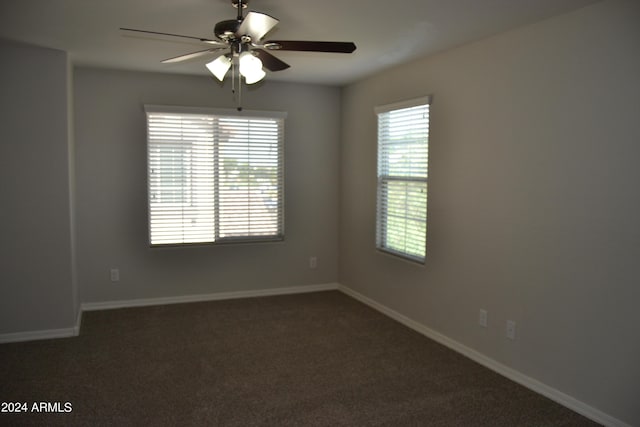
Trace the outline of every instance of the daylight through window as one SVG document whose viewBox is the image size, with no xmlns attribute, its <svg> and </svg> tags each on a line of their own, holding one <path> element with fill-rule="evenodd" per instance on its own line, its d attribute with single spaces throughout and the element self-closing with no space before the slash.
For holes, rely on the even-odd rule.
<svg viewBox="0 0 640 427">
<path fill-rule="evenodd" d="M 285 113 L 244 112 L 240 114 L 224 111 L 179 107 L 146 106 L 148 139 L 148 182 L 149 232 L 151 245 L 166 245 L 242 241 L 279 240 L 283 238 L 283 138 Z"/>
<path fill-rule="evenodd" d="M 426 254 L 428 156 L 429 112 L 430 97 L 405 102 L 376 108 L 378 119 L 377 215 L 376 242 L 378 249 L 419 262 L 424 262 Z"/>
</svg>

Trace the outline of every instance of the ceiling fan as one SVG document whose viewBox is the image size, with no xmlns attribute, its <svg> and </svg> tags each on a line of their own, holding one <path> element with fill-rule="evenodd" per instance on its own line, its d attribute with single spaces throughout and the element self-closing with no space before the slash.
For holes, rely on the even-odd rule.
<svg viewBox="0 0 640 427">
<path fill-rule="evenodd" d="M 119 28 L 123 31 L 168 36 L 196 40 L 208 46 L 207 49 L 197 51 L 166 59 L 161 63 L 175 63 L 202 57 L 216 57 L 205 65 L 217 79 L 222 81 L 230 68 L 234 67 L 232 74 L 235 78 L 235 66 L 238 70 L 238 77 L 243 76 L 246 84 L 253 84 L 263 79 L 266 74 L 263 67 L 272 72 L 283 70 L 289 68 L 288 64 L 274 56 L 268 51 L 296 51 L 342 53 L 352 53 L 356 48 L 354 42 L 273 40 L 263 41 L 263 37 L 277 25 L 279 20 L 266 14 L 252 11 L 243 16 L 243 9 L 247 7 L 249 0 L 231 0 L 233 7 L 237 8 L 237 15 L 236 19 L 222 21 L 215 24 L 214 33 L 216 39 L 212 39 L 129 28 Z"/>
</svg>

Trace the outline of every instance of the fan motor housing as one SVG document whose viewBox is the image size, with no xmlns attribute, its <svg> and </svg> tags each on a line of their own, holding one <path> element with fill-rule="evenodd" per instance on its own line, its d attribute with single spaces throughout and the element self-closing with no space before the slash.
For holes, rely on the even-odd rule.
<svg viewBox="0 0 640 427">
<path fill-rule="evenodd" d="M 217 23 L 214 28 L 214 33 L 217 38 L 221 40 L 228 41 L 232 41 L 236 39 L 236 34 L 239 27 L 242 21 L 240 20 L 226 20 Z"/>
</svg>

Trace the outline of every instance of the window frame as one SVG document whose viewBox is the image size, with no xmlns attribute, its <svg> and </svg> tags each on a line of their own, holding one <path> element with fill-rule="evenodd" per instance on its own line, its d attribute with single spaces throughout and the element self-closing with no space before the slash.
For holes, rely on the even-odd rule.
<svg viewBox="0 0 640 427">
<path fill-rule="evenodd" d="M 194 107 L 146 104 L 144 108 L 147 138 L 146 139 L 146 168 L 147 190 L 147 213 L 148 243 L 150 248 L 224 245 L 241 243 L 245 244 L 269 242 L 282 242 L 285 237 L 285 162 L 284 158 L 285 146 L 285 121 L 288 112 L 276 111 L 223 109 L 219 108 Z M 219 203 L 220 191 L 220 169 L 221 161 L 219 156 L 220 142 L 214 139 L 213 145 L 215 154 L 212 163 L 214 174 L 215 188 L 213 196 L 215 202 L 211 212 L 215 218 L 213 241 L 207 240 L 192 242 L 153 243 L 152 236 L 152 220 L 151 155 L 150 114 L 159 114 L 208 116 L 213 117 L 217 120 L 221 118 L 256 119 L 273 119 L 281 121 L 278 128 L 277 165 L 276 175 L 277 179 L 277 230 L 276 234 L 270 235 L 220 236 L 220 225 L 222 216 Z"/>
<path fill-rule="evenodd" d="M 430 108 L 432 103 L 432 96 L 428 95 L 399 102 L 379 106 L 374 109 L 377 120 L 377 158 L 376 177 L 377 181 L 376 188 L 376 221 L 375 240 L 376 248 L 379 252 L 392 255 L 401 259 L 422 265 L 426 264 L 427 246 L 427 223 L 428 213 L 427 209 L 428 199 L 428 176 Z M 390 159 L 384 158 L 384 153 L 389 151 L 387 146 L 383 147 L 389 140 L 383 140 L 382 133 L 390 129 L 381 129 L 381 115 L 400 110 L 426 106 L 426 135 L 424 160 L 425 164 L 424 177 L 412 176 L 410 172 L 403 175 L 395 175 L 388 173 L 383 173 L 383 169 L 390 167 L 382 165 Z M 424 184 L 424 234 L 422 243 L 424 250 L 424 254 L 409 253 L 406 249 L 408 237 L 405 235 L 403 243 L 406 250 L 389 247 L 388 234 L 388 198 L 387 196 L 390 182 L 406 184 L 405 198 L 408 198 L 409 186 L 417 183 Z M 406 213 L 404 217 L 405 224 L 410 221 Z M 418 219 L 422 221 L 422 216 Z"/>
</svg>

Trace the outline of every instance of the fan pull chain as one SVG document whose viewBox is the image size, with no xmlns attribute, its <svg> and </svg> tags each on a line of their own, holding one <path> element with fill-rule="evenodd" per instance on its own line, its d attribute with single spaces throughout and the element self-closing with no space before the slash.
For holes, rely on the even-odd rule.
<svg viewBox="0 0 640 427">
<path fill-rule="evenodd" d="M 242 97 L 242 78 L 239 74 L 238 76 L 238 92 L 237 105 L 237 109 L 238 111 L 242 111 L 241 101 Z"/>
<path fill-rule="evenodd" d="M 238 70 L 237 75 L 237 81 L 238 83 L 236 91 L 236 71 L 237 67 L 236 66 L 235 61 L 233 61 L 231 70 L 232 80 L 232 93 L 234 97 L 237 102 L 237 110 L 242 111 L 241 101 L 242 93 L 242 79 L 240 75 Z"/>
</svg>

